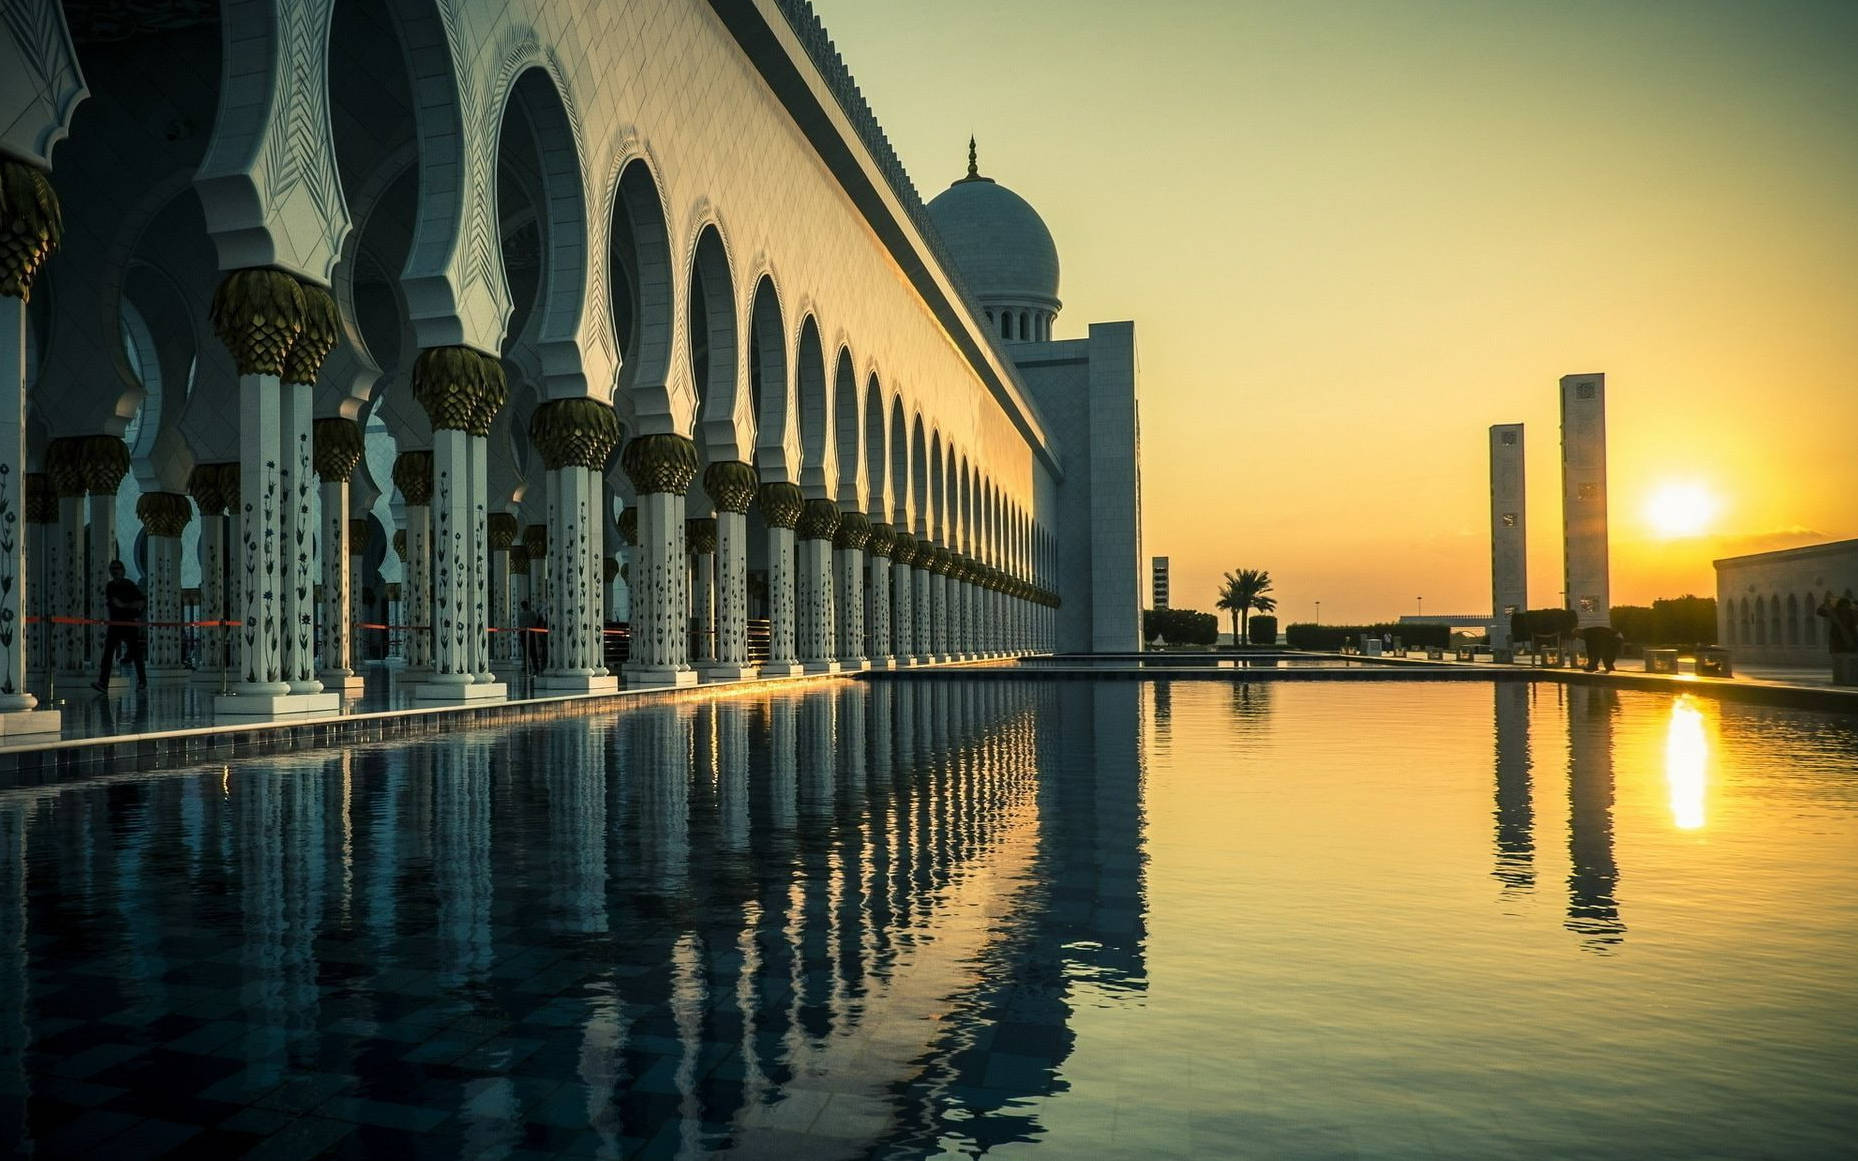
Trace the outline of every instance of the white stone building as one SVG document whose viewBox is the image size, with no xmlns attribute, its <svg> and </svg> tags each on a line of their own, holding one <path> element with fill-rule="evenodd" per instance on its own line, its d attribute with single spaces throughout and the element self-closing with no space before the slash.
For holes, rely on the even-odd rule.
<svg viewBox="0 0 1858 1161">
<path fill-rule="evenodd" d="M 1824 666 L 1828 661 L 1827 622 L 1815 613 L 1826 596 L 1858 598 L 1858 539 L 1853 539 L 1714 560 L 1717 580 L 1718 640 L 1732 649 L 1736 659 L 1761 664 Z"/>
<path fill-rule="evenodd" d="M 117 555 L 163 595 L 199 578 L 201 616 L 243 622 L 212 650 L 235 674 L 227 712 L 286 712 L 353 685 L 362 608 L 402 618 L 405 659 L 443 699 L 489 697 L 517 655 L 506 627 L 523 598 L 549 613 L 548 685 L 569 691 L 613 688 L 601 651 L 602 598 L 623 555 L 634 680 L 674 684 L 749 676 L 748 618 L 770 621 L 769 673 L 1046 650 L 1137 646 L 1140 599 L 1133 326 L 1093 325 L 1088 339 L 1050 342 L 1058 305 L 1056 249 L 1029 206 L 978 177 L 924 206 L 829 38 L 804 0 L 182 0 L 153 8 L 120 0 L 11 0 L 0 23 L 0 149 L 6 378 L 0 493 L 30 528 L 1 554 L 0 574 L 21 577 L 30 544 L 37 592 L 1 585 L 12 614 L 94 615 L 104 566 Z M 65 626 L 1 641 L 0 713 L 28 711 L 27 665 L 84 673 L 98 657 L 95 631 Z M 179 668 L 179 639 L 157 647 Z"/>
</svg>

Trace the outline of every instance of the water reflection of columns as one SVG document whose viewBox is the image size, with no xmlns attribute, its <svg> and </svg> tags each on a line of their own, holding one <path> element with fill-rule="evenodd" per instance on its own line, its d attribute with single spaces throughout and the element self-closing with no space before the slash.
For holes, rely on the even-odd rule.
<svg viewBox="0 0 1858 1161">
<path fill-rule="evenodd" d="M 552 917 L 557 929 L 584 935 L 607 932 L 607 796 L 605 751 L 593 721 L 584 719 L 558 724 L 546 734 L 551 757 L 544 777 L 548 798 L 549 850 L 554 864 L 551 875 Z M 651 770 L 639 766 L 640 775 L 649 780 Z"/>
<path fill-rule="evenodd" d="M 31 1155 L 33 1148 L 24 1099 L 29 1093 L 26 1051 L 31 1039 L 28 1017 L 31 1010 L 28 940 L 30 934 L 27 901 L 28 878 L 26 813 L 30 806 L 25 802 L 0 806 L 0 1087 L 9 1095 L 0 1101 L 0 1150 L 20 1158 Z"/>
<path fill-rule="evenodd" d="M 1625 926 L 1620 918 L 1617 897 L 1618 869 L 1615 859 L 1613 833 L 1614 784 L 1612 718 L 1619 702 L 1615 690 L 1578 685 L 1569 687 L 1569 851 L 1571 864 L 1566 928 L 1581 935 L 1584 949 L 1604 953 L 1623 941 Z"/>
<path fill-rule="evenodd" d="M 1531 758 L 1529 741 L 1531 685 L 1521 682 L 1498 682 L 1494 684 L 1495 713 L 1495 865 L 1492 873 L 1501 885 L 1505 896 L 1531 891 L 1535 885 Z"/>
<path fill-rule="evenodd" d="M 485 979 L 492 962 L 492 811 L 489 745 L 483 741 L 451 740 L 434 743 L 435 833 L 433 876 L 437 904 L 436 933 L 440 951 L 439 983 L 448 988 Z"/>
<path fill-rule="evenodd" d="M 691 723 L 686 706 L 674 704 L 644 706 L 635 711 L 631 725 L 633 743 L 631 772 L 638 785 L 642 875 L 660 894 L 673 895 L 683 890 L 689 874 L 689 779 L 691 764 Z"/>
</svg>

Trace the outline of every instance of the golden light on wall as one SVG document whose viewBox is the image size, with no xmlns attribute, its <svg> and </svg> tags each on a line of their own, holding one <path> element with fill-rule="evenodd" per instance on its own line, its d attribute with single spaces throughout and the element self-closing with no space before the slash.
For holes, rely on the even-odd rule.
<svg viewBox="0 0 1858 1161">
<path fill-rule="evenodd" d="M 1697 830 L 1705 826 L 1710 742 L 1704 712 L 1694 695 L 1683 694 L 1674 702 L 1667 730 L 1665 753 L 1666 777 L 1674 825 L 1681 830 Z"/>
</svg>

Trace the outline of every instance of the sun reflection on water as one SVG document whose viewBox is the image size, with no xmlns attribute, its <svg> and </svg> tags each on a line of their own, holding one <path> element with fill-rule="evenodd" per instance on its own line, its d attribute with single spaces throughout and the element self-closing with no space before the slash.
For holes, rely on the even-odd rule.
<svg viewBox="0 0 1858 1161">
<path fill-rule="evenodd" d="M 1706 823 L 1705 799 L 1709 745 L 1703 712 L 1693 695 L 1686 694 L 1679 697 L 1673 705 L 1666 738 L 1666 775 L 1674 824 L 1681 830 L 1701 829 Z"/>
</svg>

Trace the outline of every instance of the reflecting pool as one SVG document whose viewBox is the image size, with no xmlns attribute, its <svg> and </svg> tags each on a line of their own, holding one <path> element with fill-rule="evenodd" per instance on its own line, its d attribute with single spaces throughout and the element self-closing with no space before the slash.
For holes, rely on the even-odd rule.
<svg viewBox="0 0 1858 1161">
<path fill-rule="evenodd" d="M 611 715 L 0 793 L 0 1156 L 1003 1158 L 1851 1158 L 1858 1124 L 1858 724 L 1849 719 L 1563 684 L 973 681 L 955 677 L 827 683 L 802 691 L 645 704 Z"/>
</svg>

